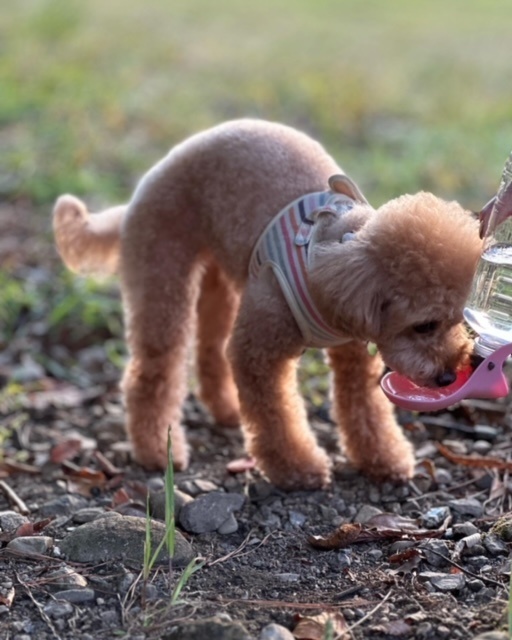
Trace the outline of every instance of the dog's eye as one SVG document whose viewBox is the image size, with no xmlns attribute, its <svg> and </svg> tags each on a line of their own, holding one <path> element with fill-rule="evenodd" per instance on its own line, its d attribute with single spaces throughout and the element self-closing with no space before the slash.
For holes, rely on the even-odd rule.
<svg viewBox="0 0 512 640">
<path fill-rule="evenodd" d="M 422 334 L 426 334 L 434 332 L 437 328 L 440 322 L 434 321 L 427 322 L 413 326 L 413 330 L 417 333 Z"/>
</svg>

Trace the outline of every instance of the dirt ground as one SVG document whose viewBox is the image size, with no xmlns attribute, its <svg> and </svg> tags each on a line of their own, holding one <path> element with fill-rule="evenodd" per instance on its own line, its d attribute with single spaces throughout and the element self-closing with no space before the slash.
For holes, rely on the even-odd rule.
<svg viewBox="0 0 512 640">
<path fill-rule="evenodd" d="M 0 432 L 4 452 L 0 464 L 0 600 L 0 638 L 163 638 L 176 625 L 211 617 L 240 622 L 254 640 L 270 622 L 295 631 L 300 618 L 336 612 L 339 638 L 469 639 L 485 631 L 505 628 L 512 532 L 507 516 L 510 512 L 510 401 L 469 401 L 443 413 L 414 415 L 403 411 L 398 417 L 416 449 L 418 463 L 415 478 L 407 485 L 373 484 L 347 465 L 337 441 L 335 426 L 328 420 L 328 407 L 309 404 L 311 420 L 319 439 L 335 461 L 335 481 L 327 491 L 283 493 L 267 483 L 254 469 L 227 469 L 228 462 L 245 459 L 241 433 L 216 427 L 191 394 L 186 404 L 186 422 L 193 452 L 189 470 L 175 474 L 178 490 L 193 497 L 217 491 L 244 496 L 244 505 L 233 514 L 236 524 L 230 534 L 181 532 L 205 564 L 187 581 L 178 604 L 169 606 L 169 577 L 164 567 L 152 572 L 145 596 L 138 581 L 140 566 L 117 559 L 94 564 L 71 561 L 58 550 L 62 541 L 85 520 L 85 513 L 116 510 L 123 515 L 145 516 L 147 493 L 154 497 L 162 488 L 162 474 L 147 473 L 130 462 L 117 383 L 119 375 L 96 343 L 81 345 L 76 349 L 73 381 L 57 376 L 58 348 L 49 342 L 43 326 L 28 310 L 14 336 L 3 342 L 0 363 Z M 51 277 L 58 267 L 42 222 L 35 225 L 29 211 L 1 209 L 0 264 L 15 278 Z M 86 580 L 82 597 L 56 598 L 54 571 L 63 567 Z M 11 551 L 9 544 L 17 537 L 49 539 L 46 550 Z M 9 510 L 25 515 L 25 527 L 11 527 L 1 514 Z M 322 640 L 327 632 L 322 622 L 314 632 L 293 636 Z M 328 549 L 319 548 L 318 537 L 326 537 Z"/>
</svg>

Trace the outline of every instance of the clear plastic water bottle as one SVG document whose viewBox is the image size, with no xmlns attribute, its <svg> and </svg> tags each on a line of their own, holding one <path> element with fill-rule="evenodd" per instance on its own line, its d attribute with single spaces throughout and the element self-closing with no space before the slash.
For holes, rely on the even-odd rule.
<svg viewBox="0 0 512 640">
<path fill-rule="evenodd" d="M 478 335 L 475 348 L 478 354 L 485 357 L 504 344 L 512 343 L 512 152 L 505 165 L 498 192 L 494 200 L 491 213 L 486 224 L 483 252 L 477 267 L 471 290 L 464 313 L 465 319 Z"/>
</svg>

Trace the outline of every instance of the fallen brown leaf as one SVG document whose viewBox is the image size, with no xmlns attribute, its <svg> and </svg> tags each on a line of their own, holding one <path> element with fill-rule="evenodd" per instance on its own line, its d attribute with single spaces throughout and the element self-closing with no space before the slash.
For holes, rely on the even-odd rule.
<svg viewBox="0 0 512 640">
<path fill-rule="evenodd" d="M 68 439 L 58 444 L 52 448 L 50 455 L 50 461 L 55 464 L 60 464 L 65 461 L 74 459 L 82 449 L 82 441 L 79 439 Z"/>
<path fill-rule="evenodd" d="M 335 613 L 323 612 L 313 616 L 296 616 L 297 624 L 292 632 L 293 637 L 299 640 L 323 640 L 327 627 L 330 621 L 333 636 L 336 637 L 346 631 L 348 627 L 345 619 L 341 613 Z"/>
</svg>

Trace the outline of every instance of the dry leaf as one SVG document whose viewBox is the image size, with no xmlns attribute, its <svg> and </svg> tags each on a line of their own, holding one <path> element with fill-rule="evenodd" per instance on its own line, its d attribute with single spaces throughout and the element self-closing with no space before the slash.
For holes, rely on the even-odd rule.
<svg viewBox="0 0 512 640">
<path fill-rule="evenodd" d="M 381 624 L 377 626 L 371 628 L 377 631 L 384 634 L 390 637 L 403 637 L 410 636 L 411 632 L 411 625 L 404 620 L 396 620 Z"/>
<path fill-rule="evenodd" d="M 231 461 L 226 464 L 226 470 L 230 473 L 236 474 L 251 470 L 255 468 L 255 459 L 251 457 L 246 457 L 237 459 Z"/>
<path fill-rule="evenodd" d="M 292 633 L 293 637 L 298 640 L 323 640 L 329 621 L 335 638 L 348 629 L 345 619 L 341 613 L 334 613 L 324 612 L 317 615 L 311 616 L 296 616 L 298 622 Z"/>
<path fill-rule="evenodd" d="M 50 455 L 51 462 L 55 464 L 60 464 L 65 461 L 71 460 L 76 457 L 82 448 L 82 441 L 79 439 L 68 439 L 58 444 L 52 448 Z"/>
<path fill-rule="evenodd" d="M 0 591 L 0 605 L 6 606 L 6 607 L 10 608 L 14 599 L 15 594 L 15 590 L 13 586 L 11 588 Z"/>
</svg>

